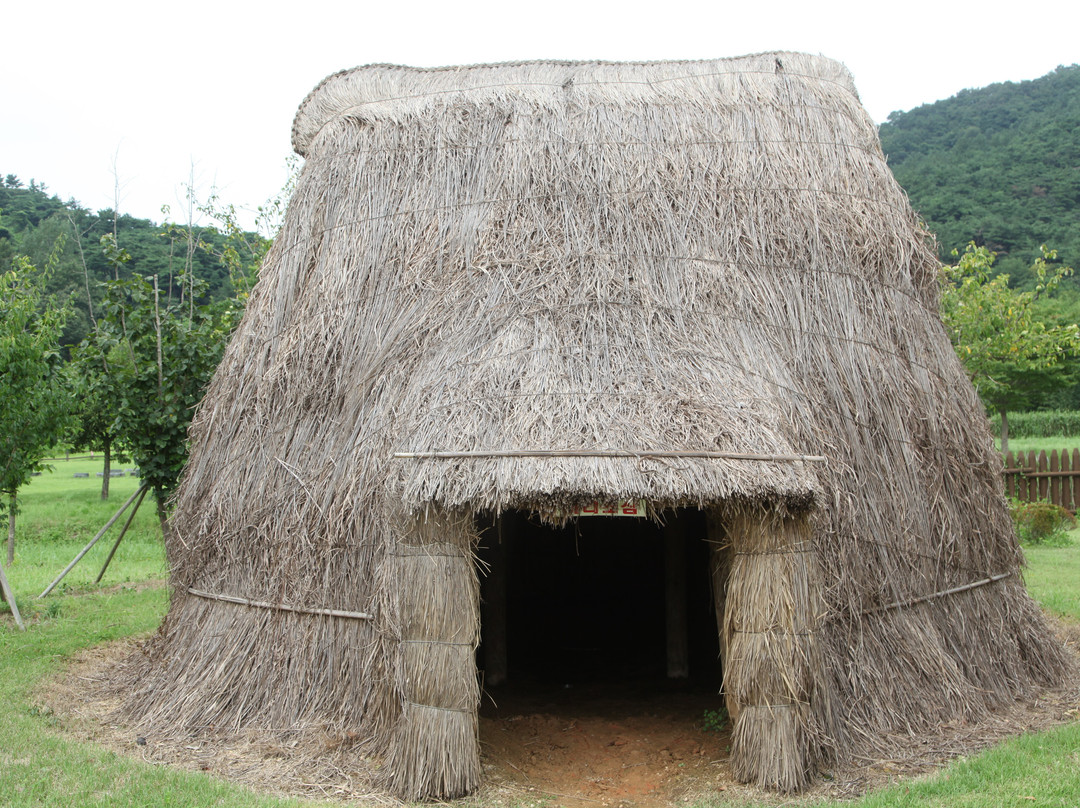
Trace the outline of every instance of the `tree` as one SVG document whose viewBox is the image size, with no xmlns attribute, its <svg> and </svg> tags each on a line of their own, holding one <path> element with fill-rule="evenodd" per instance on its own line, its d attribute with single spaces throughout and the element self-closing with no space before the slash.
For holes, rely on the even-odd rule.
<svg viewBox="0 0 1080 808">
<path fill-rule="evenodd" d="M 194 410 L 212 374 L 243 308 L 236 299 L 194 305 L 191 297 L 170 300 L 162 294 L 158 275 L 145 277 L 135 274 L 128 279 L 108 282 L 103 312 L 93 336 L 98 355 L 109 357 L 109 372 L 115 379 L 117 413 L 112 430 L 139 467 L 145 485 L 154 491 L 163 530 L 167 530 L 165 504 L 177 482 L 187 457 L 187 429 Z M 125 263 L 129 259 L 110 233 L 101 239 L 110 262 Z M 196 298 L 205 293 L 205 284 L 184 274 L 179 279 L 180 287 Z"/>
<path fill-rule="evenodd" d="M 76 450 L 101 451 L 103 460 L 101 499 L 108 500 L 111 476 L 111 465 L 115 444 L 114 424 L 115 418 L 113 403 L 120 398 L 119 380 L 110 368 L 111 357 L 101 354 L 92 334 L 73 349 L 70 365 L 74 375 L 76 425 L 71 438 L 71 445 Z"/>
<path fill-rule="evenodd" d="M 58 344 L 70 307 L 45 293 L 50 268 L 64 243 L 60 238 L 45 271 L 40 271 L 24 256 L 16 259 L 12 269 L 0 277 L 0 496 L 0 513 L 8 512 L 7 562 L 13 563 L 15 518 L 18 511 L 17 492 L 42 465 L 46 453 L 62 436 L 70 421 L 71 402 Z"/>
<path fill-rule="evenodd" d="M 1076 324 L 1048 326 L 1035 317 L 1034 306 L 1040 296 L 1052 293 L 1062 279 L 1072 273 L 1072 269 L 1064 266 L 1051 267 L 1049 263 L 1057 258 L 1055 252 L 1042 247 L 1043 256 L 1030 268 L 1036 282 L 1034 290 L 1023 292 L 1009 288 L 1009 275 L 993 275 L 994 252 L 970 242 L 962 256 L 953 251 L 957 264 L 941 267 L 941 304 L 943 321 L 957 354 L 988 410 L 1000 415 L 1002 452 L 1008 449 L 1008 411 L 1026 405 L 1033 395 L 1061 382 L 1068 369 L 1067 361 L 1080 354 L 1080 329 Z"/>
</svg>

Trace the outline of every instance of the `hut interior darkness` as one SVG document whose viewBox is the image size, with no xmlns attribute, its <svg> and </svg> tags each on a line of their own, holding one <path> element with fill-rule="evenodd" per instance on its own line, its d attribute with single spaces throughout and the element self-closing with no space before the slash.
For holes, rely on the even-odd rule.
<svg viewBox="0 0 1080 808">
<path fill-rule="evenodd" d="M 1001 468 L 983 410 L 938 318 L 938 267 L 930 241 L 893 177 L 846 68 L 821 56 L 770 53 L 730 59 L 659 63 L 543 62 L 431 69 L 370 65 L 327 77 L 299 107 L 292 145 L 306 159 L 283 226 L 192 426 L 190 459 L 177 493 L 167 547 L 173 595 L 161 632 L 126 665 L 125 718 L 156 737 L 259 731 L 351 738 L 357 769 L 402 799 L 459 797 L 480 784 L 478 645 L 485 678 L 564 674 L 571 662 L 600 676 L 604 665 L 672 673 L 719 648 L 732 733 L 730 769 L 737 779 L 784 791 L 799 790 L 839 758 L 868 753 L 889 733 L 916 733 L 945 721 L 969 720 L 1060 680 L 1072 664 L 1023 588 L 1020 551 L 1002 493 Z M 579 510 L 639 502 L 646 519 L 575 517 Z M 666 560 L 679 524 L 687 538 L 682 565 Z M 501 545 L 488 535 L 498 521 L 517 525 Z M 492 607 L 498 586 L 506 588 L 506 610 Z"/>
<path fill-rule="evenodd" d="M 481 581 L 481 638 L 477 662 L 485 687 L 497 687 L 506 682 L 556 684 L 642 682 L 689 679 L 718 693 L 721 681 L 717 624 L 713 602 L 709 544 L 706 539 L 704 514 L 694 508 L 664 515 L 665 525 L 647 519 L 611 517 L 585 518 L 554 528 L 519 512 L 507 512 L 482 527 L 477 552 Z"/>
</svg>

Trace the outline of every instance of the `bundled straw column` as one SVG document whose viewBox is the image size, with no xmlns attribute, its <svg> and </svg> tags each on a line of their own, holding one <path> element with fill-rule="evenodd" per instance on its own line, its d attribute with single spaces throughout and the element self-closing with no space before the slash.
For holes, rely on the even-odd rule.
<svg viewBox="0 0 1080 808">
<path fill-rule="evenodd" d="M 819 759 L 821 715 L 825 712 L 825 689 L 819 686 L 824 673 L 817 635 L 823 608 L 819 572 L 814 562 L 809 521 L 806 513 L 792 514 L 759 505 L 743 505 L 727 511 L 727 530 L 731 545 L 731 565 L 724 616 L 725 686 L 733 725 L 732 768 L 736 779 L 790 792 L 808 784 Z"/>
<path fill-rule="evenodd" d="M 416 517 L 386 564 L 395 592 L 400 638 L 393 686 L 400 691 L 401 715 L 391 732 L 387 760 L 388 787 L 403 799 L 450 798 L 466 795 L 480 783 L 477 713 L 479 690 L 474 656 L 479 639 L 479 588 L 472 551 L 476 535 L 469 517 L 462 515 L 450 516 L 434 511 Z"/>
</svg>

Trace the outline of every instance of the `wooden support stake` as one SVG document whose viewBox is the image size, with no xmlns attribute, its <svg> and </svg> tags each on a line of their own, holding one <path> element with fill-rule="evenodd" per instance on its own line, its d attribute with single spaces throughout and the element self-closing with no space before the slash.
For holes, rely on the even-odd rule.
<svg viewBox="0 0 1080 808">
<path fill-rule="evenodd" d="M 145 490 L 146 486 L 141 486 L 118 510 L 95 536 L 77 555 L 69 564 L 38 597 L 39 599 L 48 595 L 100 539 L 139 495 Z"/>
<path fill-rule="evenodd" d="M 138 500 L 135 504 L 107 557 L 100 572 L 95 580 L 95 584 L 100 583 L 118 548 L 122 540 L 130 526 L 148 490 L 147 486 L 140 487 L 140 495 Z"/>
<path fill-rule="evenodd" d="M 684 522 L 676 513 L 671 515 L 664 528 L 665 554 L 665 581 L 667 678 L 672 679 L 683 679 L 689 677 L 687 613 Z"/>
<path fill-rule="evenodd" d="M 490 552 L 490 567 L 484 582 L 484 597 L 482 609 L 484 657 L 484 685 L 497 686 L 504 684 L 508 677 L 507 633 L 507 551 L 506 544 L 516 532 L 515 514 L 505 513 L 495 519 L 495 539 Z"/>
<path fill-rule="evenodd" d="M 11 589 L 2 564 L 0 564 L 0 593 L 2 593 L 3 598 L 9 605 L 17 625 L 21 630 L 25 631 L 25 626 L 20 615 L 13 591 Z"/>
<path fill-rule="evenodd" d="M 724 524 L 719 514 L 710 510 L 706 515 L 706 539 L 710 548 L 710 568 L 713 600 L 720 652 L 721 669 L 726 678 L 729 661 L 724 623 L 729 576 L 731 568 L 731 553 Z M 737 711 L 737 705 L 732 699 L 726 684 L 723 689 L 730 720 L 733 724 Z"/>
</svg>

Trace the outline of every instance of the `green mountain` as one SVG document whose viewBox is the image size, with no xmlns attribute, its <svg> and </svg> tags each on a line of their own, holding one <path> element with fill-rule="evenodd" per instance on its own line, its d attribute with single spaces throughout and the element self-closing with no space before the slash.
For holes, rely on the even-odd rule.
<svg viewBox="0 0 1080 808">
<path fill-rule="evenodd" d="M 45 267 L 59 236 L 65 239 L 47 291 L 72 296 L 76 311 L 64 331 L 63 344 L 77 344 L 91 327 L 91 306 L 98 307 L 103 296 L 102 283 L 114 279 L 113 270 L 106 260 L 100 245 L 101 236 L 116 231 L 118 242 L 132 257 L 124 267 L 124 274 L 158 275 L 164 297 L 180 295 L 180 276 L 187 258 L 187 244 L 168 232 L 168 227 L 124 214 L 114 219 L 113 210 L 89 211 L 73 200 L 64 202 L 44 185 L 31 180 L 28 186 L 13 174 L 7 174 L 0 182 L 0 268 L 6 272 L 14 255 L 26 254 L 36 266 Z M 191 257 L 194 276 L 207 283 L 207 297 L 216 299 L 234 294 L 228 272 L 217 255 L 225 248 L 225 237 L 215 228 L 196 228 L 196 237 L 210 245 L 210 249 L 195 250 Z"/>
<path fill-rule="evenodd" d="M 1044 243 L 1058 250 L 1061 261 L 1080 269 L 1080 65 L 1071 65 L 1031 81 L 1001 83 L 962 92 L 946 100 L 895 113 L 879 127 L 881 142 L 895 176 L 906 190 L 913 205 L 939 239 L 939 256 L 947 262 L 953 249 L 962 250 L 969 241 L 984 244 L 998 254 L 996 267 L 1024 286 L 1028 268 Z"/>
</svg>

